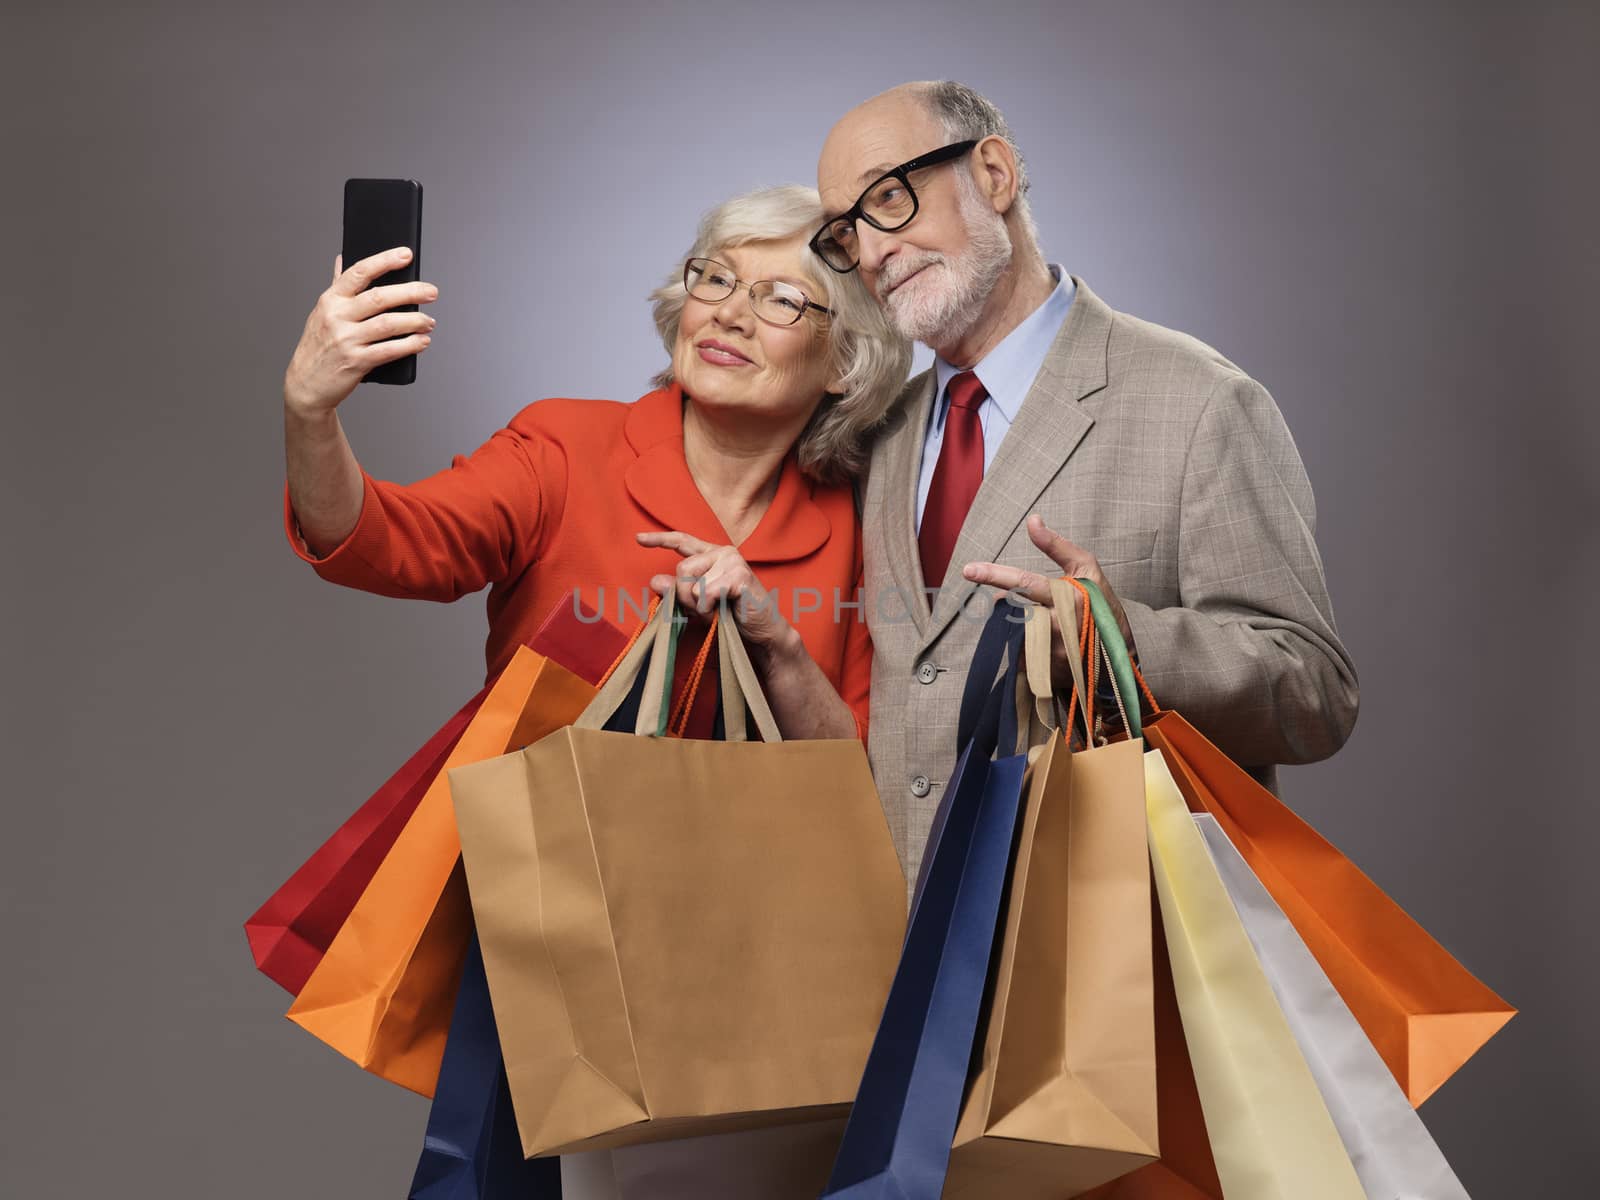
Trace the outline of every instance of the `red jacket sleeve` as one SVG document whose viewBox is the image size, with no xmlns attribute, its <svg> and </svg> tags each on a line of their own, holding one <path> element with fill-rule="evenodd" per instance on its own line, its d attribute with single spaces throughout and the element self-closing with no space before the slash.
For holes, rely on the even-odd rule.
<svg viewBox="0 0 1600 1200">
<path fill-rule="evenodd" d="M 364 472 L 363 504 L 356 526 L 342 544 L 320 560 L 307 552 L 285 488 L 285 524 L 291 546 L 324 580 L 391 597 L 450 601 L 517 575 L 538 558 L 543 538 L 558 524 L 566 486 L 566 460 L 559 446 L 521 418 L 498 432 L 469 456 L 457 456 L 448 469 L 408 485 L 376 480 Z"/>
<path fill-rule="evenodd" d="M 840 692 L 842 698 L 850 707 L 855 718 L 858 738 L 865 743 L 867 737 L 870 700 L 870 682 L 873 652 L 868 628 L 860 610 L 850 609 L 848 626 L 845 633 L 844 656 L 841 673 Z M 858 568 L 855 599 L 864 598 L 864 577 Z"/>
</svg>

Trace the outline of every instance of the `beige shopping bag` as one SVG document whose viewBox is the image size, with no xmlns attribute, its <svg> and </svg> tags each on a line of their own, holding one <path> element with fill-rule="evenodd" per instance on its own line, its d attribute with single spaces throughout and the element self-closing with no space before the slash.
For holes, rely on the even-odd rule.
<svg viewBox="0 0 1600 1200">
<path fill-rule="evenodd" d="M 862 747 L 857 740 L 782 741 L 731 618 L 722 616 L 717 634 L 726 742 L 659 738 L 673 613 L 670 598 L 577 722 L 524 750 L 449 773 L 469 885 L 522 1142 L 529 1157 L 841 1115 L 854 1095 L 896 963 L 905 923 L 905 885 Z M 634 732 L 603 729 L 643 671 L 647 674 Z M 763 740 L 744 741 L 747 709 Z"/>
<path fill-rule="evenodd" d="M 1147 1164 L 1158 1155 L 1150 870 L 1146 834 L 1143 746 L 1136 740 L 1070 752 L 1062 732 L 1036 723 L 1046 734 L 1031 753 L 1023 823 L 1016 849 L 982 1052 L 957 1128 L 944 1196 L 1055 1200 L 1080 1193 Z M 1051 609 L 1031 609 L 1025 647 L 1029 701 L 1049 703 L 1052 693 L 1049 666 Z M 1056 612 L 1072 612 L 1070 592 L 1056 599 Z M 1076 694 L 1091 694 L 1079 667 Z M 1087 705 L 1075 708 L 1088 721 Z"/>
<path fill-rule="evenodd" d="M 1159 749 L 1145 754 L 1150 850 L 1178 1004 L 1218 1174 L 1228 1200 L 1364 1200 L 1365 1193 L 1323 1098 L 1266 977 L 1239 916 Z"/>
</svg>

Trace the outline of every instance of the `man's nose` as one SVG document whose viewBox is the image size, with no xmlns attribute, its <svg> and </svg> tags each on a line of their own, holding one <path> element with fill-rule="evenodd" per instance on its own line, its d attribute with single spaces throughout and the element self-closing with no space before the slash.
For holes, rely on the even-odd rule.
<svg viewBox="0 0 1600 1200">
<path fill-rule="evenodd" d="M 863 220 L 857 227 L 857 233 L 860 268 L 870 277 L 876 275 L 886 261 L 898 251 L 900 243 L 896 234 L 880 230 Z"/>
</svg>

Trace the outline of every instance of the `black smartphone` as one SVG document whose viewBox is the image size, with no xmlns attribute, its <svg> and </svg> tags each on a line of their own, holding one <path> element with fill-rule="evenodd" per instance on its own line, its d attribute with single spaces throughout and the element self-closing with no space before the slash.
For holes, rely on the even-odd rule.
<svg viewBox="0 0 1600 1200">
<path fill-rule="evenodd" d="M 420 277 L 420 249 L 422 186 L 412 179 L 351 179 L 345 182 L 343 215 L 342 264 L 345 269 L 369 256 L 401 245 L 412 249 L 412 257 L 406 266 L 375 279 L 373 286 L 417 281 Z M 416 355 L 410 355 L 375 368 L 364 377 L 364 382 L 405 385 L 416 381 Z M 391 311 L 417 311 L 417 305 L 399 306 Z"/>
</svg>

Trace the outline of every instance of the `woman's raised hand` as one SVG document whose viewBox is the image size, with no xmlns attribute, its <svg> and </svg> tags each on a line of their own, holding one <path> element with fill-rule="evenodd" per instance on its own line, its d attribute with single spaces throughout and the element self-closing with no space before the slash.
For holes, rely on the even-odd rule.
<svg viewBox="0 0 1600 1200">
<path fill-rule="evenodd" d="M 311 311 L 284 378 L 285 403 L 302 416 L 332 413 L 372 368 L 409 355 L 422 353 L 430 343 L 435 320 L 426 313 L 390 311 L 402 305 L 430 303 L 438 297 L 437 287 L 425 281 L 370 287 L 373 280 L 410 262 L 411 250 L 400 246 L 366 258 L 346 269 L 336 257 L 333 280 Z"/>
</svg>

